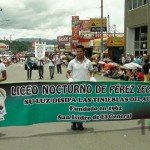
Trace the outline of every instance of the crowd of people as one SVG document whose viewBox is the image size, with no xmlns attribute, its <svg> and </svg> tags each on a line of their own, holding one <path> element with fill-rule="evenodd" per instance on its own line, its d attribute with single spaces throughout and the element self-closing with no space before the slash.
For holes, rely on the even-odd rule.
<svg viewBox="0 0 150 150">
<path fill-rule="evenodd" d="M 50 54 L 49 56 L 39 60 L 40 59 L 36 58 L 37 67 L 39 75 L 39 79 L 43 79 L 44 78 L 43 73 L 44 75 L 44 66 L 47 62 L 48 63 L 50 76 L 50 79 L 54 79 L 55 70 L 55 66 L 56 66 L 57 72 L 57 74 L 62 74 L 62 66 L 63 60 L 59 53 L 55 54 L 57 55 L 54 54 Z M 31 80 L 32 78 L 33 62 L 33 61 L 30 56 L 28 56 L 25 61 L 25 65 L 28 67 L 26 67 L 27 73 L 27 80 Z"/>
<path fill-rule="evenodd" d="M 119 60 L 119 63 L 111 62 L 113 61 L 109 58 L 106 58 L 102 60 L 100 60 L 97 58 L 92 59 L 94 65 L 96 69 L 95 70 L 102 76 L 103 76 L 116 79 L 128 81 L 146 81 L 144 82 L 150 81 L 150 56 L 145 54 L 143 56 L 137 57 L 139 56 L 135 56 L 128 54 L 127 55 L 125 58 L 122 54 Z"/>
<path fill-rule="evenodd" d="M 110 58 L 105 58 L 104 60 L 100 60 L 97 58 L 91 59 L 92 62 L 94 67 L 94 71 L 99 73 L 102 77 L 103 76 L 116 79 L 128 81 L 150 81 L 150 56 L 145 54 L 139 57 L 140 56 L 136 56 L 128 54 L 127 55 L 126 57 L 122 54 L 119 60 L 119 63 L 112 62 Z M 51 54 L 47 57 L 41 60 L 36 59 L 38 60 L 36 62 L 39 75 L 39 79 L 43 79 L 44 69 L 44 64 L 48 63 L 49 67 L 50 77 L 50 79 L 54 79 L 55 68 L 56 70 L 57 68 L 57 73 L 62 73 L 62 65 L 64 65 L 67 67 L 69 62 L 76 57 L 75 56 L 75 55 L 70 54 L 66 55 L 58 53 L 56 54 Z M 16 55 L 16 57 L 13 55 L 12 59 L 9 62 L 9 64 L 14 63 L 21 62 L 25 62 L 25 63 L 27 67 L 27 80 L 31 80 L 32 79 L 33 61 L 30 57 L 30 56 L 25 59 L 24 57 L 18 57 L 21 55 Z M 139 65 L 139 67 L 133 68 L 123 67 L 127 64 L 131 64 L 129 63 L 134 63 L 138 65 Z M 6 63 L 6 59 L 3 59 L 3 63 L 4 63 L 6 67 L 8 65 L 8 59 Z"/>
</svg>

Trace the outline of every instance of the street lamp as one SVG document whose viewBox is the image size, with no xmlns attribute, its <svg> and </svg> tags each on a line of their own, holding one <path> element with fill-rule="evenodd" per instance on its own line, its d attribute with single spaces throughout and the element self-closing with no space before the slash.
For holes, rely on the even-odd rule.
<svg viewBox="0 0 150 150">
<path fill-rule="evenodd" d="M 101 44 L 100 42 L 101 48 L 101 60 L 103 60 L 103 0 L 101 0 Z"/>
</svg>

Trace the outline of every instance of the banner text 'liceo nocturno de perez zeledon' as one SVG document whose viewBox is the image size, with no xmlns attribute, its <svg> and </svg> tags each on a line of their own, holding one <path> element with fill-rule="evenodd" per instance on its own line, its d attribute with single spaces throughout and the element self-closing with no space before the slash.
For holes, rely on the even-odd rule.
<svg viewBox="0 0 150 150">
<path fill-rule="evenodd" d="M 150 87 L 149 83 L 139 82 L 96 82 L 97 83 L 89 82 L 63 83 L 53 82 L 26 82 L 24 83 L 20 83 L 0 84 L 0 126 L 14 126 L 29 125 L 38 123 L 55 122 L 67 122 L 80 121 L 84 122 L 99 121 L 124 120 L 139 119 L 150 118 Z"/>
</svg>

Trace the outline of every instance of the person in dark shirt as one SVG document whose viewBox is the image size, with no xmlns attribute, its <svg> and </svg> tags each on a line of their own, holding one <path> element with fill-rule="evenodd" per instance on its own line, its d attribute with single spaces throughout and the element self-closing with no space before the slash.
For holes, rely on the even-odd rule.
<svg viewBox="0 0 150 150">
<path fill-rule="evenodd" d="M 150 81 L 149 80 L 149 76 L 150 64 L 148 63 L 149 61 L 147 58 L 145 61 L 145 65 L 144 63 L 142 70 L 143 68 L 144 78 L 144 82 Z"/>
<path fill-rule="evenodd" d="M 38 67 L 39 79 L 43 79 L 44 67 L 44 60 L 42 59 L 40 60 L 38 60 Z"/>
<path fill-rule="evenodd" d="M 27 80 L 31 80 L 32 72 L 32 66 L 33 68 L 32 64 L 33 62 L 30 56 L 28 56 L 26 62 L 25 63 L 27 66 Z"/>
</svg>

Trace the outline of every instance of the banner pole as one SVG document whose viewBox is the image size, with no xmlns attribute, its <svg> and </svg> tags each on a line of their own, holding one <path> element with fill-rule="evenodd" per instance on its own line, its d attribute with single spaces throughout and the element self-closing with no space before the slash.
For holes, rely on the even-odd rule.
<svg viewBox="0 0 150 150">
<path fill-rule="evenodd" d="M 100 48 L 101 46 L 101 60 L 103 60 L 103 0 L 101 0 L 101 33 L 100 40 L 101 38 L 100 42 L 101 40 L 100 46 L 101 44 Z"/>
</svg>

